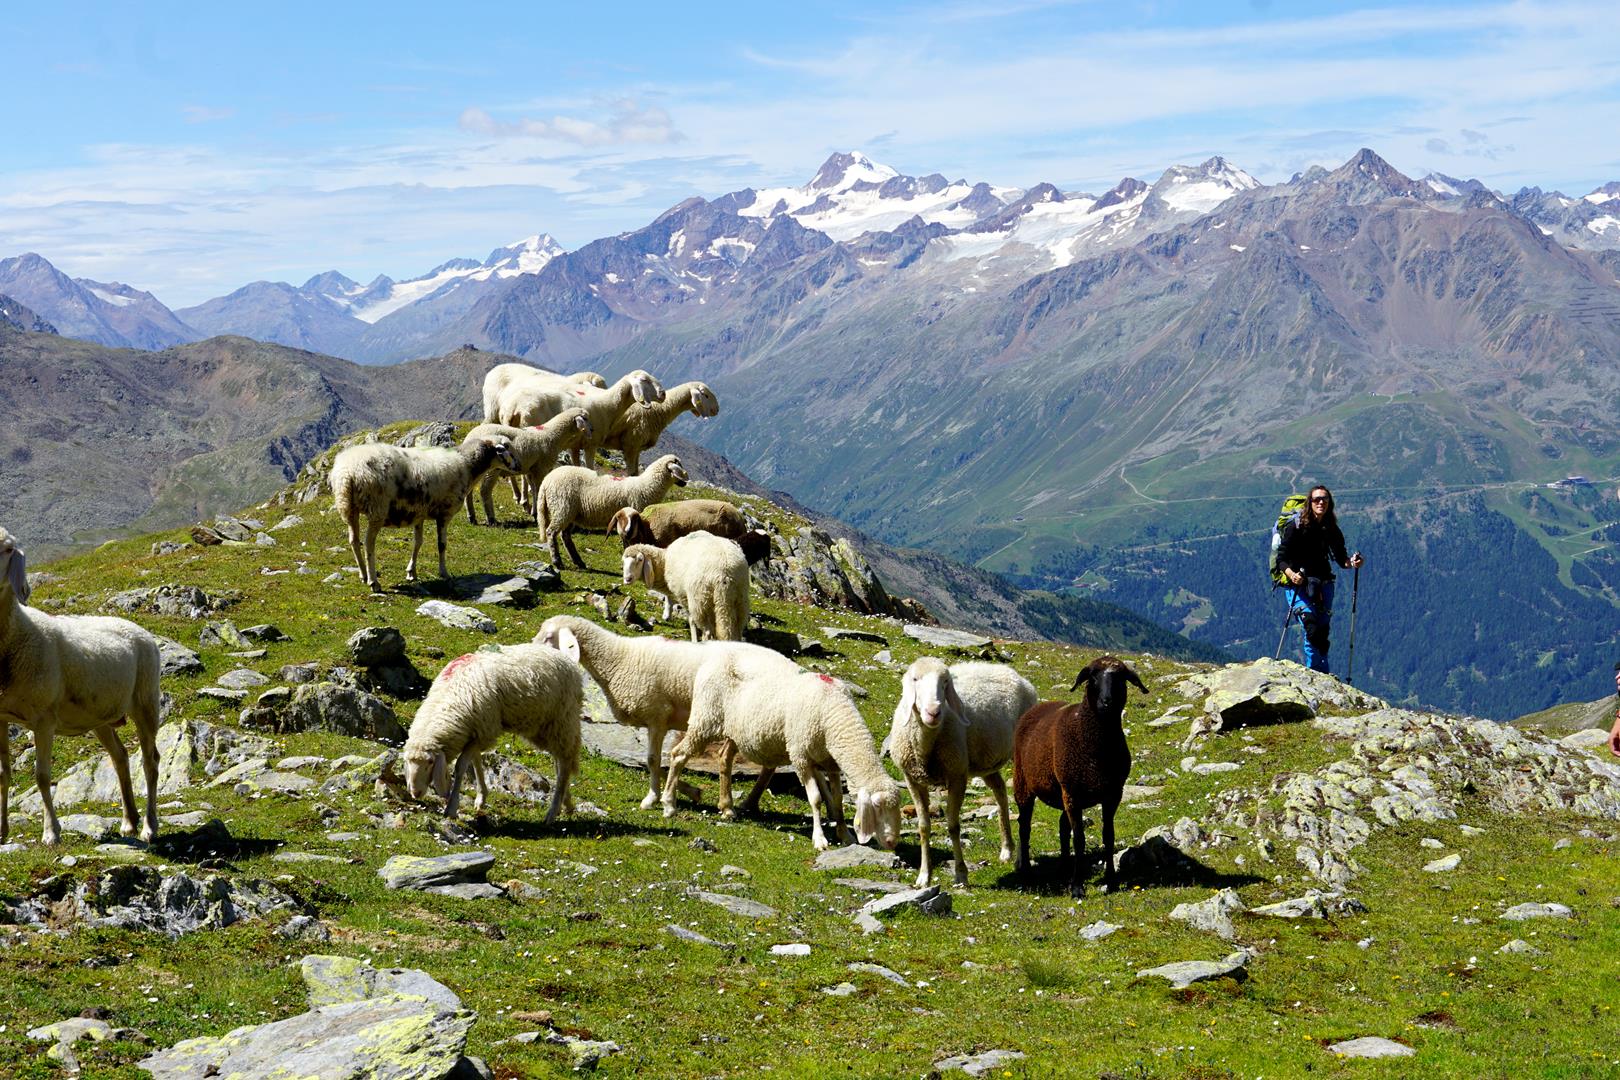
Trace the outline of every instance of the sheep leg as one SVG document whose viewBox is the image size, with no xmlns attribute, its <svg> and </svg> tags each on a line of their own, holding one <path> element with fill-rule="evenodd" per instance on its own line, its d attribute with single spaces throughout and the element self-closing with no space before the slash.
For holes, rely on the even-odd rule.
<svg viewBox="0 0 1620 1080">
<path fill-rule="evenodd" d="M 573 528 L 571 526 L 564 530 L 562 536 L 563 542 L 572 560 L 579 569 L 588 569 L 576 547 L 573 538 Z"/>
<path fill-rule="evenodd" d="M 1001 834 L 1001 848 L 998 859 L 1004 863 L 1012 860 L 1013 852 L 1008 803 L 1008 796 L 1004 779 L 998 771 L 984 775 L 984 779 L 998 803 Z"/>
<path fill-rule="evenodd" d="M 35 729 L 35 754 L 34 773 L 38 792 L 41 798 L 44 823 L 42 841 L 47 846 L 55 846 L 60 840 L 60 828 L 53 801 L 51 785 L 51 754 L 57 717 L 48 715 Z"/>
<path fill-rule="evenodd" d="M 365 541 L 365 556 L 361 561 L 362 575 L 372 592 L 378 593 L 382 591 L 376 562 L 375 549 L 376 538 L 381 529 L 381 524 L 368 517 Z"/>
<path fill-rule="evenodd" d="M 954 881 L 960 887 L 966 887 L 968 883 L 968 870 L 960 834 L 960 812 L 965 789 L 965 777 L 958 776 L 953 778 L 947 789 L 947 820 L 954 860 Z"/>
<path fill-rule="evenodd" d="M 460 755 L 457 760 L 449 793 L 446 799 L 445 817 L 453 821 L 457 815 L 462 788 L 468 772 L 476 760 L 477 754 L 475 748 L 470 745 Z"/>
<path fill-rule="evenodd" d="M 650 809 L 658 803 L 662 785 L 662 752 L 667 730 L 661 725 L 649 724 L 647 728 L 648 747 L 646 761 L 649 789 L 639 805 L 641 809 Z M 672 755 L 680 752 L 681 747 L 678 743 Z"/>
<path fill-rule="evenodd" d="M 1118 803 L 1104 803 L 1102 807 L 1103 826 L 1104 886 L 1105 893 L 1111 894 L 1116 891 L 1117 885 L 1114 861 L 1114 819 Z"/>
<path fill-rule="evenodd" d="M 371 583 L 371 575 L 368 569 L 368 564 L 358 527 L 358 514 L 346 520 L 350 546 L 354 555 L 364 583 L 368 585 Z"/>
<path fill-rule="evenodd" d="M 136 809 L 130 774 L 128 752 L 112 726 L 103 726 L 94 729 L 93 733 L 105 749 L 112 763 L 118 783 L 123 810 L 123 818 L 120 828 L 120 835 L 131 836 L 137 831 Z"/>
<path fill-rule="evenodd" d="M 1060 858 L 1066 861 L 1069 857 L 1070 847 L 1070 824 L 1066 813 L 1061 813 L 1059 823 L 1060 851 Z"/>
<path fill-rule="evenodd" d="M 11 757 L 9 741 L 9 722 L 5 719 L 0 717 L 0 844 L 6 843 L 9 833 L 9 792 L 11 780 Z"/>
<path fill-rule="evenodd" d="M 479 755 L 473 760 L 472 769 L 476 784 L 476 790 L 474 806 L 475 815 L 482 814 L 485 809 L 488 791 L 483 763 L 483 756 Z"/>
<path fill-rule="evenodd" d="M 1085 893 L 1085 872 L 1086 868 L 1083 809 L 1066 789 L 1062 793 L 1063 811 L 1066 818 L 1071 822 L 1075 839 L 1075 849 L 1071 864 L 1070 896 L 1081 899 Z"/>
<path fill-rule="evenodd" d="M 743 800 L 739 808 L 740 812 L 750 817 L 759 814 L 761 797 L 769 787 L 776 770 L 771 767 L 762 767 L 760 772 L 748 794 Z"/>
<path fill-rule="evenodd" d="M 150 709 L 147 717 L 137 716 L 134 721 L 141 750 L 143 772 L 146 785 L 146 806 L 144 823 L 139 835 L 141 840 L 151 842 L 157 834 L 158 822 L 158 791 L 159 753 L 156 746 L 156 737 L 158 726 L 158 717 L 156 709 Z"/>
<path fill-rule="evenodd" d="M 439 569 L 439 575 L 442 580 L 450 577 L 447 567 L 446 560 L 448 517 L 441 517 L 436 520 L 436 534 Z"/>
<path fill-rule="evenodd" d="M 555 822 L 565 805 L 572 810 L 572 802 L 569 796 L 569 787 L 572 771 L 572 764 L 566 754 L 553 753 L 556 772 L 553 788 L 553 794 L 544 819 L 545 823 L 549 824 Z"/>
<path fill-rule="evenodd" d="M 413 540 L 410 558 L 405 569 L 405 581 L 414 583 L 417 579 L 417 560 L 423 536 L 423 522 L 419 521 L 413 527 Z"/>
<path fill-rule="evenodd" d="M 545 536 L 549 551 L 552 567 L 560 571 L 562 559 L 559 543 L 561 536 L 561 530 L 552 530 L 546 527 Z"/>
<path fill-rule="evenodd" d="M 697 728 L 689 726 L 686 737 L 677 743 L 672 752 L 665 776 L 662 794 L 662 813 L 665 818 L 673 817 L 676 812 L 676 803 L 679 777 L 689 757 L 699 747 L 694 737 Z"/>
<path fill-rule="evenodd" d="M 929 883 L 932 871 L 930 840 L 930 817 L 928 788 L 924 785 L 919 785 L 907 777 L 906 782 L 916 812 L 919 834 L 920 866 L 915 885 L 919 888 L 926 887 Z"/>
<path fill-rule="evenodd" d="M 823 796 L 813 767 L 806 765 L 797 767 L 795 771 L 805 791 L 810 810 L 812 822 L 812 843 L 816 850 L 826 850 L 830 845 L 823 831 L 821 809 Z"/>
<path fill-rule="evenodd" d="M 738 752 L 737 744 L 732 739 L 726 739 L 722 745 L 717 804 L 721 817 L 726 820 L 733 820 L 735 816 L 733 805 L 732 772 Z"/>
<path fill-rule="evenodd" d="M 840 845 L 848 845 L 850 841 L 844 813 L 844 795 L 840 771 L 835 764 L 826 770 L 822 778 L 822 784 L 828 807 L 828 815 L 835 825 L 836 833 Z"/>
<path fill-rule="evenodd" d="M 1015 872 L 1020 875 L 1028 874 L 1031 869 L 1030 844 L 1030 835 L 1033 817 L 1034 800 L 1032 799 L 1018 803 L 1019 821 L 1019 844 Z"/>
</svg>

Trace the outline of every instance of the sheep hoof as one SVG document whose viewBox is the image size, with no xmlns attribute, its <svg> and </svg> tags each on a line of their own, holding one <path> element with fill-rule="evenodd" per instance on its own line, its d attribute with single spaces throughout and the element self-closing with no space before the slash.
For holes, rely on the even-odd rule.
<svg viewBox="0 0 1620 1080">
<path fill-rule="evenodd" d="M 677 809 L 675 805 L 671 804 L 664 804 L 662 812 L 662 816 L 667 819 L 675 816 Z"/>
<path fill-rule="evenodd" d="M 60 835 L 59 831 L 46 830 L 42 836 L 42 845 L 49 847 L 54 847 L 60 842 Z"/>
<path fill-rule="evenodd" d="M 924 888 L 928 886 L 931 874 L 927 872 L 919 872 L 915 881 L 915 888 Z"/>
<path fill-rule="evenodd" d="M 374 594 L 382 594 L 383 590 L 379 582 L 374 581 L 369 583 L 369 590 Z"/>
<path fill-rule="evenodd" d="M 732 821 L 736 819 L 736 811 L 731 807 L 727 807 L 720 810 L 720 816 L 723 820 Z"/>
<path fill-rule="evenodd" d="M 1010 862 L 1013 858 L 1013 853 L 1010 849 L 1004 848 L 999 852 L 999 861 L 1003 863 Z"/>
<path fill-rule="evenodd" d="M 150 825 L 146 825 L 140 830 L 139 839 L 146 843 L 150 843 L 156 838 L 156 828 Z"/>
<path fill-rule="evenodd" d="M 640 802 L 640 808 L 644 810 L 650 809 L 659 804 L 659 798 L 657 794 L 653 792 L 648 792 Z"/>
<path fill-rule="evenodd" d="M 954 876 L 954 882 L 957 887 L 965 888 L 969 885 L 968 874 L 964 871 L 958 871 Z"/>
</svg>

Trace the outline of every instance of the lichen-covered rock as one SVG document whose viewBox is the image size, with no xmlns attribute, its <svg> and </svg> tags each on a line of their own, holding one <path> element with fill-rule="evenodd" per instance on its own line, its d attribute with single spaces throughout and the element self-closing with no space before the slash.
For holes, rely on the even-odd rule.
<svg viewBox="0 0 1620 1080">
<path fill-rule="evenodd" d="M 1171 919 L 1183 922 L 1195 929 L 1214 933 L 1226 940 L 1232 940 L 1235 936 L 1235 929 L 1231 919 L 1232 915 L 1246 910 L 1246 906 L 1233 889 L 1225 888 L 1203 901 L 1183 903 L 1176 906 L 1169 915 Z"/>
<path fill-rule="evenodd" d="M 192 765 L 196 762 L 199 743 L 203 741 L 203 734 L 214 730 L 211 724 L 187 720 L 166 724 L 159 729 L 156 740 L 159 762 L 158 793 L 163 796 L 173 796 L 190 786 Z M 87 803 L 117 804 L 121 798 L 116 774 L 110 758 L 103 754 L 78 763 L 56 780 L 53 789 L 53 803 L 58 809 Z M 19 813 L 33 815 L 41 812 L 42 804 L 38 792 L 32 790 L 15 799 L 14 808 Z M 138 794 L 144 794 L 143 759 L 141 752 L 132 748 L 129 756 L 131 777 Z"/>
<path fill-rule="evenodd" d="M 297 732 L 317 730 L 380 741 L 402 743 L 407 735 L 391 707 L 379 698 L 353 687 L 334 682 L 318 682 L 299 686 L 281 716 L 282 731 Z"/>
<path fill-rule="evenodd" d="M 303 957 L 300 963 L 300 973 L 306 987 L 309 1005 L 313 1008 L 392 994 L 419 997 L 451 1010 L 462 1008 L 462 1001 L 454 992 L 421 970 L 400 968 L 377 969 L 365 961 L 342 956 L 313 954 Z"/>
<path fill-rule="evenodd" d="M 475 630 L 485 633 L 495 633 L 497 629 L 496 623 L 482 612 L 472 608 L 463 607 L 439 600 L 428 600 L 417 607 L 417 613 L 433 619 L 445 626 L 455 629 Z"/>
<path fill-rule="evenodd" d="M 400 855 L 392 857 L 377 872 L 389 889 L 421 890 L 431 886 L 454 885 L 469 882 L 483 882 L 496 857 L 488 852 L 457 852 L 441 856 L 431 857 Z"/>
</svg>

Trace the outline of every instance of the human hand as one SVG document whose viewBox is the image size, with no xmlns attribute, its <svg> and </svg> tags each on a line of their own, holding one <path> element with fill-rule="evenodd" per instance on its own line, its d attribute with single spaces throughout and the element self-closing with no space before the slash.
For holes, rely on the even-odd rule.
<svg viewBox="0 0 1620 1080">
<path fill-rule="evenodd" d="M 1292 568 L 1284 568 L 1284 575 L 1290 584 L 1297 587 L 1303 583 L 1304 577 L 1300 571 Z"/>
<path fill-rule="evenodd" d="M 1617 712 L 1615 722 L 1611 730 L 1608 746 L 1611 753 L 1620 758 L 1620 712 Z"/>
<path fill-rule="evenodd" d="M 1356 551 L 1351 557 L 1349 561 L 1348 566 L 1353 569 L 1358 568 L 1363 565 L 1364 561 L 1362 554 Z"/>
</svg>

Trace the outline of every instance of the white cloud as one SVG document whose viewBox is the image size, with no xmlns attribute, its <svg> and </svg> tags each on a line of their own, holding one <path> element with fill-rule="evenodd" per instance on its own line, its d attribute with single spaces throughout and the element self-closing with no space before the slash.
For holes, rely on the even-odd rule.
<svg viewBox="0 0 1620 1080">
<path fill-rule="evenodd" d="M 462 130 L 478 134 L 508 138 L 525 138 L 566 142 L 582 147 L 601 147 L 626 144 L 656 144 L 680 142 L 683 136 L 674 128 L 669 112 L 654 106 L 643 106 L 632 98 L 620 98 L 607 103 L 602 120 L 559 115 L 546 119 L 523 118 L 507 122 L 497 120 L 482 108 L 470 107 L 463 111 L 458 122 Z"/>
</svg>

